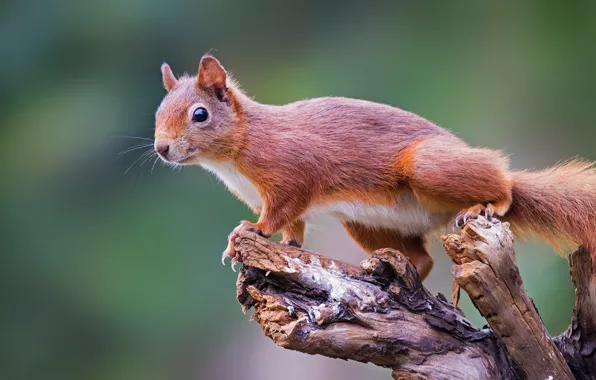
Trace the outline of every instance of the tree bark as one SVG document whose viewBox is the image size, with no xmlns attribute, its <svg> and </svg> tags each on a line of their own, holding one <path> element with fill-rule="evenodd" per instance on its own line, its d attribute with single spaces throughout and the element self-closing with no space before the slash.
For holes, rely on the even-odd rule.
<svg viewBox="0 0 596 380">
<path fill-rule="evenodd" d="M 448 254 L 456 264 L 453 271 L 456 283 L 467 292 L 475 306 L 486 319 L 493 330 L 505 344 L 515 369 L 522 378 L 537 379 L 574 379 L 562 355 L 551 340 L 545 328 L 532 300 L 527 293 L 515 262 L 515 254 L 513 248 L 513 236 L 506 223 L 489 221 L 481 216 L 476 221 L 465 226 L 460 236 L 451 235 L 444 239 L 444 245 Z"/>
<path fill-rule="evenodd" d="M 393 378 L 408 379 L 508 379 L 527 378 L 547 379 L 594 378 L 596 338 L 594 304 L 596 289 L 589 253 L 574 253 L 571 257 L 571 273 L 578 288 L 572 326 L 566 333 L 554 339 L 550 338 L 531 300 L 524 289 L 515 261 L 512 236 L 507 224 L 481 218 L 468 222 L 459 236 L 453 235 L 444 238 L 446 250 L 455 262 L 455 282 L 469 293 L 477 308 L 487 319 L 491 328 L 479 329 L 472 324 L 440 294 L 435 297 L 424 288 L 413 265 L 398 251 L 387 249 L 377 250 L 358 267 L 298 248 L 280 245 L 247 231 L 241 231 L 236 239 L 236 258 L 243 263 L 237 282 L 237 298 L 244 312 L 254 307 L 253 319 L 260 324 L 266 336 L 282 347 L 306 353 L 370 363 L 392 369 Z"/>
<path fill-rule="evenodd" d="M 592 258 L 590 252 L 586 249 L 581 247 L 569 256 L 570 268 L 570 273 L 576 288 L 576 298 L 571 325 L 566 332 L 555 338 L 555 342 L 565 358 L 577 379 L 596 379 L 596 275 L 593 271 Z"/>
</svg>

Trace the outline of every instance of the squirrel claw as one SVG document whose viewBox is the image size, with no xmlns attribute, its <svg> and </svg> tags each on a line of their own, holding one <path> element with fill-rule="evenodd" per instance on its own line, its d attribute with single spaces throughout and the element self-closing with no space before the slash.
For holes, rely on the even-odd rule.
<svg viewBox="0 0 596 380">
<path fill-rule="evenodd" d="M 235 256 L 233 259 L 232 257 L 231 264 L 231 268 L 233 272 L 236 272 L 235 265 L 239 262 L 236 258 Z"/>
<path fill-rule="evenodd" d="M 241 263 L 241 262 L 238 258 L 238 257 L 235 253 L 235 252 L 232 254 L 229 253 L 227 249 L 226 250 L 222 255 L 222 263 L 225 267 L 226 263 L 225 261 L 229 256 L 231 259 L 231 268 L 235 273 L 236 271 L 235 266 L 237 263 Z"/>
<path fill-rule="evenodd" d="M 232 259 L 232 269 L 234 269 L 233 263 L 238 262 L 237 255 L 235 249 L 235 241 L 237 237 L 236 228 L 228 237 L 228 244 L 226 248 L 222 254 L 221 260 L 223 265 L 225 266 L 227 262 L 225 262 L 228 257 Z"/>
<path fill-rule="evenodd" d="M 453 230 L 455 230 L 455 228 L 463 227 L 466 223 L 468 219 L 472 216 L 469 211 L 465 211 L 467 212 L 460 212 L 456 217 L 452 225 Z"/>
<path fill-rule="evenodd" d="M 237 256 L 233 246 L 233 243 L 230 242 L 230 243 L 226 249 L 222 254 L 221 259 L 222 265 L 226 266 L 226 260 L 228 257 L 231 258 L 232 268 L 234 263 L 238 262 Z"/>
<path fill-rule="evenodd" d="M 222 264 L 225 265 L 225 261 L 227 257 L 231 257 L 231 266 L 233 271 L 235 272 L 235 264 L 241 262 L 239 259 L 235 248 L 236 240 L 240 231 L 249 231 L 257 234 L 264 237 L 268 238 L 269 236 L 265 234 L 257 227 L 246 221 L 242 221 L 228 236 L 228 244 L 226 249 L 222 255 Z"/>
<path fill-rule="evenodd" d="M 490 221 L 493 217 L 496 211 L 495 210 L 495 206 L 492 204 L 490 203 L 489 202 L 483 210 L 481 210 L 480 215 L 483 215 L 486 219 Z"/>
<path fill-rule="evenodd" d="M 495 213 L 495 206 L 491 203 L 489 203 L 485 206 L 478 204 L 468 209 L 464 209 L 458 213 L 452 225 L 453 229 L 456 227 L 463 227 L 469 219 L 475 219 L 479 216 L 484 216 L 487 220 L 492 221 Z"/>
</svg>

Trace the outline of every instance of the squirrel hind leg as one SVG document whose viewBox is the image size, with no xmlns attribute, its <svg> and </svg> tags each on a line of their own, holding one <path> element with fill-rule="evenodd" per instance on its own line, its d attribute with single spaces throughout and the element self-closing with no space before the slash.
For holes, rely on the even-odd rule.
<svg viewBox="0 0 596 380">
<path fill-rule="evenodd" d="M 405 255 L 416 268 L 422 281 L 426 278 L 434 266 L 434 260 L 428 251 L 426 244 L 426 239 L 422 236 L 405 236 L 397 230 L 383 227 L 372 227 L 353 221 L 341 222 L 343 226 L 353 240 L 368 253 L 384 248 L 391 248 L 399 251 Z"/>
<path fill-rule="evenodd" d="M 286 226 L 282 230 L 282 239 L 281 244 L 292 246 L 300 248 L 304 242 L 305 231 L 306 225 L 304 221 L 299 219 L 293 222 Z"/>
</svg>

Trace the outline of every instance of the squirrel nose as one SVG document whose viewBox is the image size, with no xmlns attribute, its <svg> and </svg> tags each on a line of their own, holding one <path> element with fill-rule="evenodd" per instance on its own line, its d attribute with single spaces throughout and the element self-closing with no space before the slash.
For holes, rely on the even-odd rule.
<svg viewBox="0 0 596 380">
<path fill-rule="evenodd" d="M 169 149 L 169 144 L 167 143 L 156 143 L 155 146 L 155 151 L 161 156 L 165 158 L 166 157 L 167 157 Z"/>
</svg>

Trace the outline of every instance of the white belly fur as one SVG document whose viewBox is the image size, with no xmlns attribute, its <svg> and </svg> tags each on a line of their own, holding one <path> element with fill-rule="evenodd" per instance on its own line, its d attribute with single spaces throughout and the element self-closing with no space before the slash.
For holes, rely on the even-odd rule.
<svg viewBox="0 0 596 380">
<path fill-rule="evenodd" d="M 305 214 L 308 219 L 320 214 L 329 214 L 337 218 L 342 221 L 356 221 L 362 224 L 373 227 L 383 227 L 396 229 L 405 235 L 411 236 L 429 232 L 435 229 L 449 219 L 446 216 L 434 214 L 430 212 L 420 204 L 413 194 L 409 193 L 401 195 L 399 202 L 392 206 L 380 205 L 349 201 L 342 201 L 309 209 Z"/>
<path fill-rule="evenodd" d="M 260 208 L 262 205 L 262 199 L 257 189 L 251 181 L 236 169 L 232 162 L 228 161 L 227 162 L 207 161 L 200 164 L 202 167 L 215 174 L 229 189 L 237 194 L 252 208 Z"/>
<path fill-rule="evenodd" d="M 428 232 L 447 222 L 450 216 L 433 214 L 423 207 L 411 192 L 401 195 L 399 202 L 392 206 L 370 204 L 353 201 L 342 201 L 322 206 L 315 206 L 310 208 L 302 215 L 303 219 L 308 220 L 318 215 L 329 214 L 343 221 L 355 221 L 369 226 L 394 228 L 406 235 L 417 235 Z M 262 199 L 257 189 L 249 179 L 237 171 L 231 162 L 221 162 L 210 161 L 201 163 L 202 167 L 215 174 L 229 189 L 237 194 L 252 208 L 260 208 L 262 204 Z"/>
</svg>

